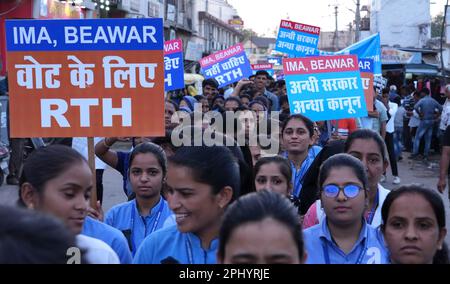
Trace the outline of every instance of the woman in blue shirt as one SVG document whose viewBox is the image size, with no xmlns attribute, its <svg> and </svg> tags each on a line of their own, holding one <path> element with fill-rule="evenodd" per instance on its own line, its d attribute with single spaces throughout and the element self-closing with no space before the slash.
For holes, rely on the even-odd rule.
<svg viewBox="0 0 450 284">
<path fill-rule="evenodd" d="M 240 181 L 239 166 L 230 150 L 223 146 L 207 146 L 191 147 L 181 147 L 170 160 L 167 182 L 168 190 L 167 198 L 170 207 L 175 214 L 177 226 L 172 226 L 154 233 L 145 239 L 134 258 L 134 263 L 144 264 L 174 263 L 187 264 L 215 264 L 218 245 L 218 237 L 222 216 L 228 204 L 239 195 Z"/>
<path fill-rule="evenodd" d="M 368 224 L 364 218 L 364 212 L 368 202 L 368 179 L 362 163 L 357 159 L 347 154 L 338 154 L 325 161 L 320 170 L 319 177 L 320 198 L 326 217 L 318 224 L 304 231 L 305 242 L 308 254 L 307 264 L 379 264 L 388 263 L 388 255 L 381 236 L 375 228 Z"/>
<path fill-rule="evenodd" d="M 382 207 L 382 214 L 383 224 L 381 227 L 387 246 L 390 252 L 390 259 L 393 264 L 450 264 L 447 245 L 444 242 L 447 231 L 445 217 L 445 208 L 442 199 L 435 191 L 414 185 L 403 186 L 389 193 Z"/>
<path fill-rule="evenodd" d="M 322 149 L 317 146 L 313 146 L 314 142 L 314 123 L 308 118 L 300 114 L 295 114 L 287 118 L 283 125 L 281 130 L 282 136 L 282 142 L 285 150 L 284 157 L 288 159 L 291 166 L 292 172 L 293 196 L 297 198 L 299 197 L 305 175 L 313 161 L 320 151 Z"/>
<path fill-rule="evenodd" d="M 132 253 L 134 255 L 142 242 L 148 235 L 163 227 L 165 221 L 172 213 L 167 203 L 161 196 L 161 192 L 167 171 L 167 162 L 165 154 L 161 147 L 155 144 L 148 142 L 144 142 L 135 147 L 131 153 L 129 163 L 129 168 L 127 173 L 132 189 L 136 196 L 135 199 L 115 206 L 106 214 L 105 223 L 120 230 L 126 237 Z"/>
</svg>

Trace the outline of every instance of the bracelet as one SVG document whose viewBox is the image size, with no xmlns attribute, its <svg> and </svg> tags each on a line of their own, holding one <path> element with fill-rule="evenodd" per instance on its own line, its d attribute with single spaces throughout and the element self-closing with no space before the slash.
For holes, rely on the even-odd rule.
<svg viewBox="0 0 450 284">
<path fill-rule="evenodd" d="M 108 148 L 112 147 L 112 145 L 108 145 L 106 142 L 106 139 L 108 138 L 104 138 L 103 142 L 104 146 Z"/>
</svg>

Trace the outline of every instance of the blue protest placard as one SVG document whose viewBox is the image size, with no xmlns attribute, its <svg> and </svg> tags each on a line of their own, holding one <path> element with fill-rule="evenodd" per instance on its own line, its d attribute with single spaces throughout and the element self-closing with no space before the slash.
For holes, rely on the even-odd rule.
<svg viewBox="0 0 450 284">
<path fill-rule="evenodd" d="M 164 43 L 164 59 L 165 81 L 165 92 L 184 88 L 184 71 L 183 56 L 182 39 L 175 39 Z"/>
<path fill-rule="evenodd" d="M 202 69 L 202 73 L 206 79 L 215 78 L 219 84 L 219 89 L 227 85 L 238 81 L 243 78 L 247 78 L 251 76 L 252 72 L 249 61 L 246 55 L 242 44 L 237 44 L 225 50 L 217 52 L 201 59 L 200 64 Z"/>
<path fill-rule="evenodd" d="M 291 113 L 302 114 L 314 121 L 328 120 L 367 116 L 367 111 L 358 64 L 357 56 L 352 55 L 345 55 L 341 56 L 333 56 L 313 57 L 295 58 L 283 59 L 283 65 L 289 102 Z"/>
<path fill-rule="evenodd" d="M 366 59 L 372 59 L 374 64 L 373 67 L 373 72 L 375 76 L 381 76 L 381 56 L 380 35 L 377 33 L 366 38 L 360 41 L 355 43 L 344 49 L 337 52 L 330 52 L 317 50 L 316 55 L 341 55 L 350 54 L 357 55 L 359 59 L 365 58 Z"/>
<path fill-rule="evenodd" d="M 280 26 L 277 39 L 276 44 L 275 50 L 282 52 L 294 57 L 301 57 L 315 54 L 319 40 L 320 28 L 318 27 L 293 22 L 285 20 L 282 20 Z"/>
</svg>

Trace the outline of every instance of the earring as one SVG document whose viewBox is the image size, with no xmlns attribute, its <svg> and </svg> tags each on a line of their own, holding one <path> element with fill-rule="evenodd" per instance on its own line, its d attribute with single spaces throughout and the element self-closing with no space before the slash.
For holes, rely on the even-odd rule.
<svg viewBox="0 0 450 284">
<path fill-rule="evenodd" d="M 28 209 L 30 209 L 34 210 L 34 203 L 31 203 L 28 205 Z"/>
</svg>

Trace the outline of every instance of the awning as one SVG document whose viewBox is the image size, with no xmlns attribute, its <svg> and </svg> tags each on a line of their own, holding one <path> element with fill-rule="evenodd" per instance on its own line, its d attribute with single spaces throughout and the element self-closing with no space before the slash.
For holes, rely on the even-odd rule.
<svg viewBox="0 0 450 284">
<path fill-rule="evenodd" d="M 408 64 L 406 65 L 405 66 L 405 73 L 411 73 L 419 75 L 423 74 L 424 75 L 437 75 L 438 73 L 438 67 L 428 64 Z"/>
</svg>

